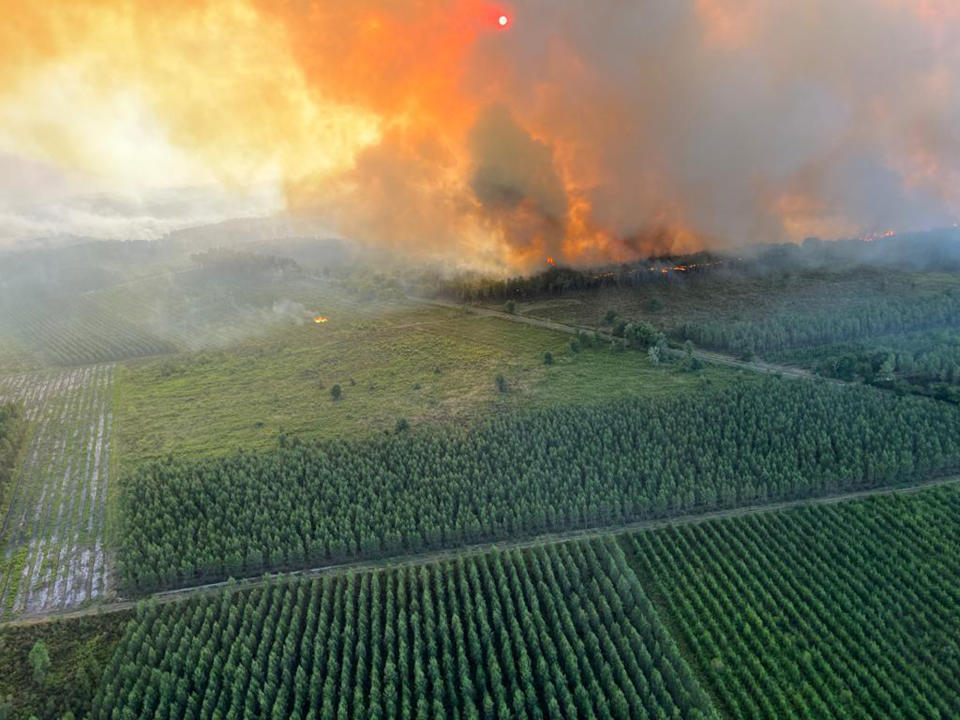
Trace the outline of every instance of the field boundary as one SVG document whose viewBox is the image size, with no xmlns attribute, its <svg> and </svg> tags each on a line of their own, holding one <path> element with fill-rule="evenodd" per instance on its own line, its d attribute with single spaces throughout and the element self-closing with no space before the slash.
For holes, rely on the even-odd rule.
<svg viewBox="0 0 960 720">
<path fill-rule="evenodd" d="M 229 586 L 235 590 L 246 590 L 277 582 L 367 570 L 388 569 L 400 566 L 423 564 L 458 557 L 610 536 L 614 537 L 639 531 L 694 524 L 809 506 L 832 505 L 890 495 L 907 495 L 933 488 L 960 484 L 960 475 L 949 475 L 913 484 L 877 487 L 835 494 L 741 506 L 698 513 L 635 521 L 627 524 L 554 532 L 513 540 L 492 541 L 418 553 L 332 564 L 296 571 L 272 573 L 156 592 L 136 599 L 121 599 L 74 610 L 27 614 L 0 623 L 0 629 L 6 627 L 32 625 L 87 616 L 127 611 L 133 609 L 141 602 L 166 604 L 216 592 Z"/>
<path fill-rule="evenodd" d="M 513 314 L 477 305 L 458 303 L 443 300 L 409 296 L 410 300 L 432 306 L 463 311 L 465 313 L 497 318 L 563 333 L 575 335 L 581 332 L 594 334 L 605 340 L 615 340 L 614 336 L 604 329 L 582 325 L 568 324 L 525 315 Z M 722 353 L 695 348 L 693 355 L 702 361 L 727 366 L 738 369 L 793 378 L 809 379 L 834 384 L 849 384 L 839 380 L 823 378 L 803 368 L 776 364 L 763 361 L 746 361 Z M 674 355 L 681 356 L 681 352 L 673 351 Z"/>
</svg>

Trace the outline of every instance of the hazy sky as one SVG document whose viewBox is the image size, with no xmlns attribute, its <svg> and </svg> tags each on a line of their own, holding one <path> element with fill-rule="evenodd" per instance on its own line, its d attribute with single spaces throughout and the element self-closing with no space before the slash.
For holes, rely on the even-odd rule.
<svg viewBox="0 0 960 720">
<path fill-rule="evenodd" d="M 952 224 L 960 213 L 960 4 L 952 0 L 525 0 L 511 4 L 474 0 L 168 0 L 51 0 L 41 3 L 0 1 L 6 22 L 0 27 L 0 241 L 58 232 L 150 238 L 178 225 L 288 210 L 312 214 L 353 238 L 441 258 L 456 256 L 489 266 L 535 266 L 547 254 L 571 260 L 623 259 L 668 245 L 676 247 L 836 236 Z"/>
</svg>

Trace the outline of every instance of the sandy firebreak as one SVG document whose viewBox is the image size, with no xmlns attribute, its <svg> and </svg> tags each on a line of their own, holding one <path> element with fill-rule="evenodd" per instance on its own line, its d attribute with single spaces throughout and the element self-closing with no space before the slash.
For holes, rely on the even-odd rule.
<svg viewBox="0 0 960 720">
<path fill-rule="evenodd" d="M 6 495 L 0 532 L 0 617 L 74 607 L 106 594 L 109 583 L 108 563 L 103 546 L 104 514 L 108 478 L 109 442 L 112 422 L 111 399 L 114 365 L 108 364 L 0 378 L 0 401 L 11 399 L 23 401 L 29 422 L 28 443 Z"/>
</svg>

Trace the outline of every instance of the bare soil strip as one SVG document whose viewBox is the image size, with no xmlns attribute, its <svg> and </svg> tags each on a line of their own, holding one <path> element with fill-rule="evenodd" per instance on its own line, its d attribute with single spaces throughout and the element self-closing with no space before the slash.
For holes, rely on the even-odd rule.
<svg viewBox="0 0 960 720">
<path fill-rule="evenodd" d="M 32 425 L 29 443 L 11 488 L 0 531 L 0 618 L 68 609 L 104 596 L 108 589 L 108 568 L 103 547 L 104 514 L 111 421 L 111 391 L 115 366 L 111 364 L 0 378 L 0 397 L 22 400 Z"/>
</svg>

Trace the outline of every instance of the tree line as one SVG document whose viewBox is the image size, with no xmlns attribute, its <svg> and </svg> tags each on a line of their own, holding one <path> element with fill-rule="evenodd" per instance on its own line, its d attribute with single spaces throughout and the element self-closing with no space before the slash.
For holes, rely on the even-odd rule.
<svg viewBox="0 0 960 720">
<path fill-rule="evenodd" d="M 580 269 L 556 265 L 534 275 L 500 279 L 477 277 L 467 275 L 446 279 L 422 280 L 423 289 L 438 296 L 461 302 L 480 302 L 512 300 L 527 300 L 576 292 L 594 291 L 609 287 L 635 288 L 677 280 L 689 280 L 711 275 L 720 268 L 727 270 L 741 263 L 731 258 L 721 258 L 705 252 L 682 256 L 651 258 L 646 260 L 609 267 Z"/>
<path fill-rule="evenodd" d="M 960 615 L 956 612 L 960 589 L 960 492 L 952 486 L 907 496 L 878 498 L 839 506 L 812 507 L 636 534 L 631 542 L 636 565 L 648 588 L 655 589 L 706 685 L 730 717 L 769 718 L 960 718 Z"/>
<path fill-rule="evenodd" d="M 278 583 L 243 592 L 232 590 L 188 602 L 159 606 L 143 604 L 104 673 L 104 685 L 93 700 L 92 719 L 257 717 L 266 719 L 403 718 L 474 720 L 500 718 L 603 718 L 609 720 L 656 718 L 714 719 L 718 717 L 644 593 L 620 546 L 610 539 L 573 543 L 456 559 L 439 563 Z"/>
<path fill-rule="evenodd" d="M 847 381 L 862 380 L 867 383 L 899 391 L 924 394 L 960 404 L 960 333 L 953 328 L 880 337 L 868 340 L 793 350 L 778 354 L 775 359 L 802 364 L 811 368 L 818 374 Z"/>
<path fill-rule="evenodd" d="M 952 289 L 926 296 L 876 293 L 859 302 L 846 302 L 841 305 L 826 303 L 799 311 L 777 310 L 767 315 L 750 319 L 734 320 L 727 318 L 687 321 L 678 326 L 678 334 L 681 339 L 689 339 L 698 345 L 725 350 L 743 356 L 781 352 L 791 349 L 934 328 L 952 327 L 960 324 L 960 290 Z"/>
<path fill-rule="evenodd" d="M 643 518 L 902 482 L 960 468 L 960 407 L 861 387 L 765 378 L 725 388 L 708 388 L 698 395 L 626 400 L 593 407 L 569 407 L 497 416 L 468 431 L 448 427 L 361 440 L 329 440 L 308 444 L 284 440 L 276 450 L 196 460 L 169 458 L 144 464 L 120 482 L 121 527 L 117 569 L 122 584 L 144 590 L 258 573 L 265 569 L 308 567 L 358 557 L 378 557 L 557 530 L 618 524 Z"/>
</svg>

